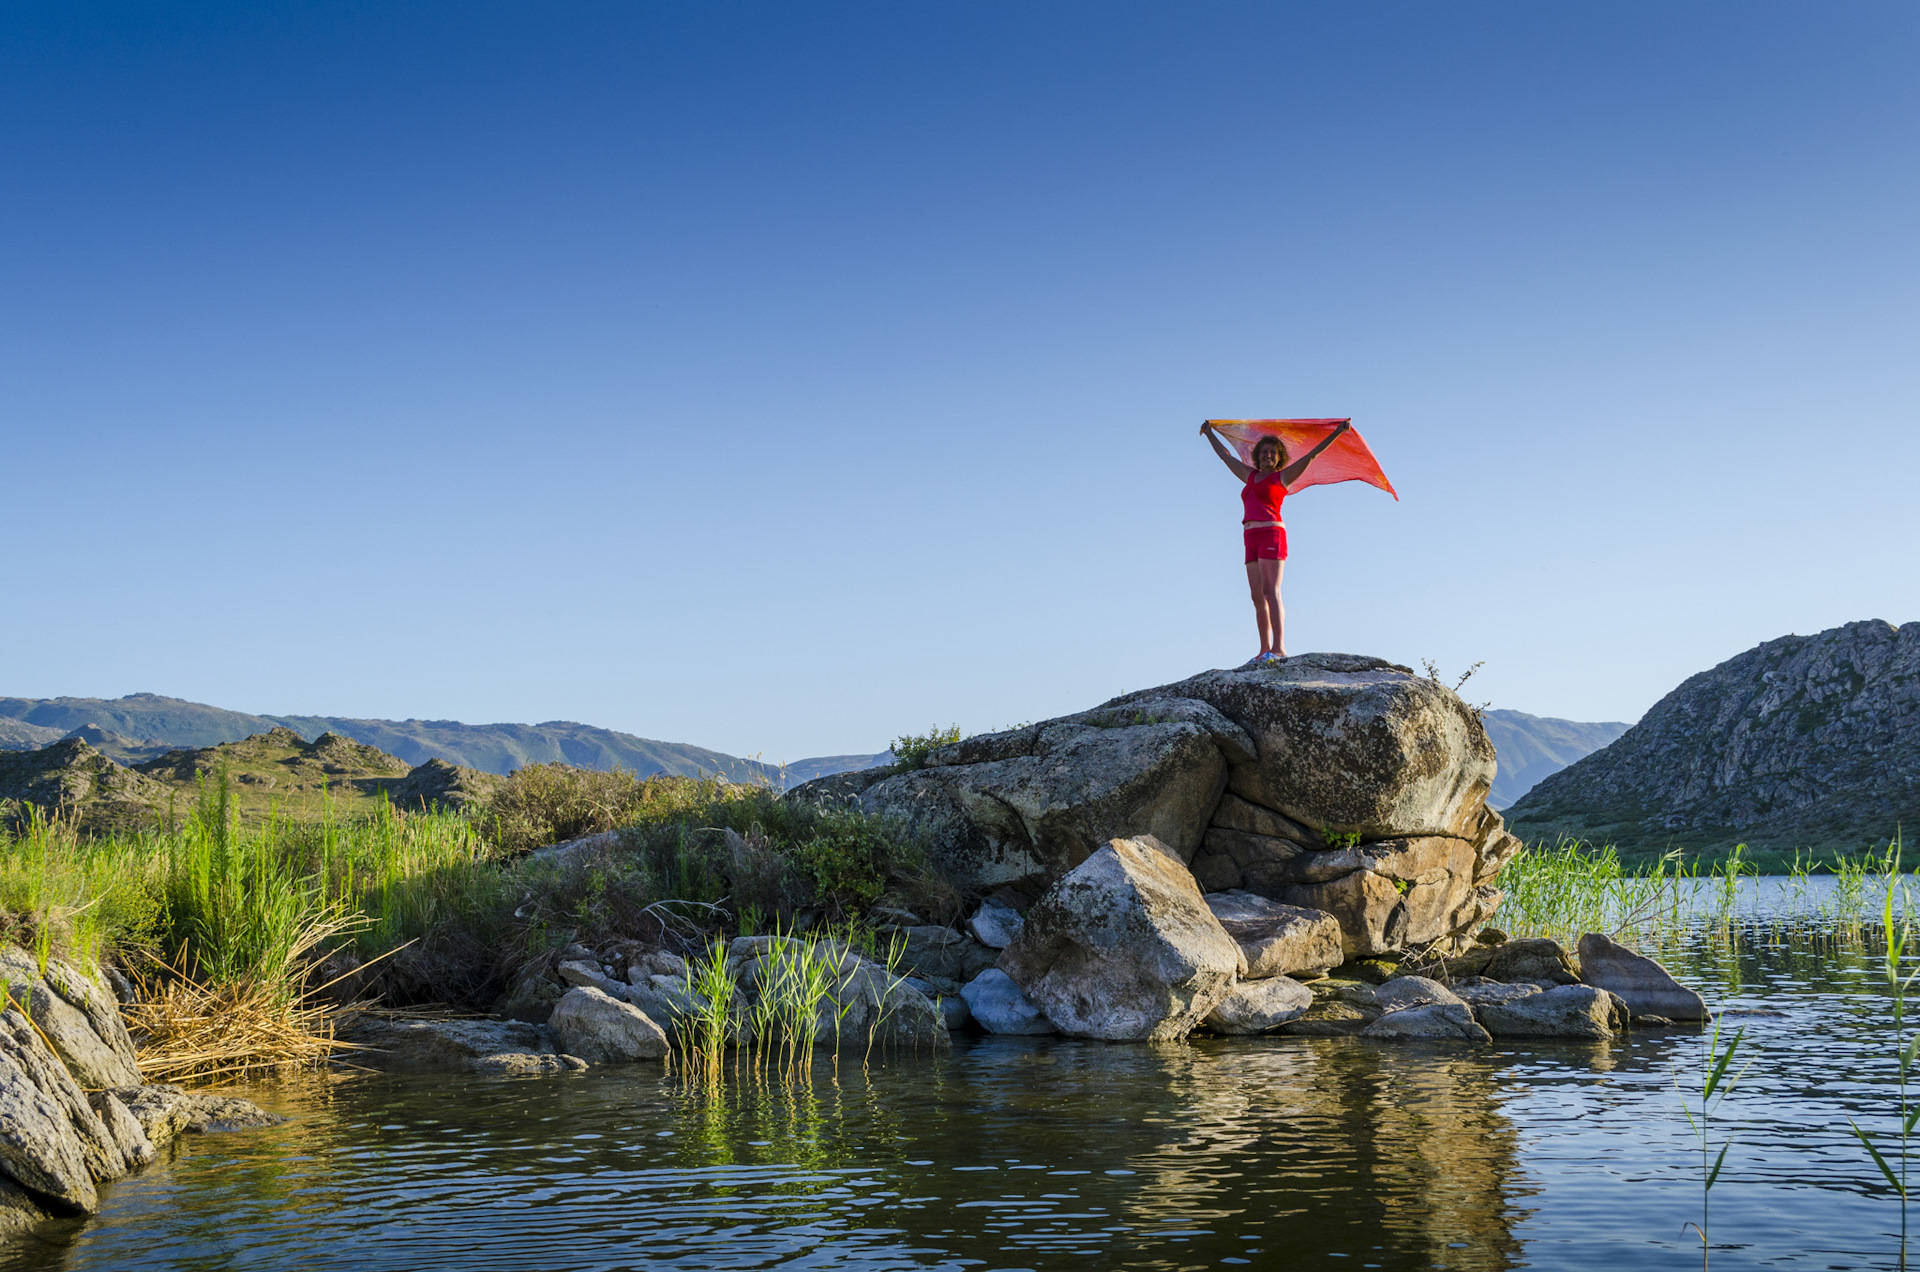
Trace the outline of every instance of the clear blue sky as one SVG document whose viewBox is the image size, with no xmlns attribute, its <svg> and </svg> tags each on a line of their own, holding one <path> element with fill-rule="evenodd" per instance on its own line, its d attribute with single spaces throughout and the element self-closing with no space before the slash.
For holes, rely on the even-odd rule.
<svg viewBox="0 0 1920 1272">
<path fill-rule="evenodd" d="M 146 689 L 256 711 L 527 721 L 568 718 L 775 759 L 870 749 L 937 722 L 978 729 L 1059 713 L 1250 656 L 1256 646 L 1239 551 L 1237 487 L 1195 434 L 1203 416 L 1352 415 L 1403 494 L 1320 487 L 1290 503 L 1289 645 L 1483 667 L 1472 696 L 1541 715 L 1631 720 L 1685 676 L 1765 639 L 1868 617 L 1919 619 L 1920 5 L 1900 3 L 1124 4 L 72 4 L 13 3 L 0 17 L 0 528 L 11 559 L 0 614 L 0 695 L 115 695 Z"/>
</svg>

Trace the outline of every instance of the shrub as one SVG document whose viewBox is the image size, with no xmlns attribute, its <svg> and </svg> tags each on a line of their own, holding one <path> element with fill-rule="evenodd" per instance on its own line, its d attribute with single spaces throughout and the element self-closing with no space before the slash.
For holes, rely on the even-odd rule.
<svg viewBox="0 0 1920 1272">
<path fill-rule="evenodd" d="M 890 747 L 895 757 L 895 768 L 900 771 L 911 771 L 923 768 L 930 754 L 941 747 L 959 742 L 963 737 L 957 725 L 951 725 L 944 728 L 934 728 L 924 735 L 904 735 L 895 739 Z"/>
</svg>

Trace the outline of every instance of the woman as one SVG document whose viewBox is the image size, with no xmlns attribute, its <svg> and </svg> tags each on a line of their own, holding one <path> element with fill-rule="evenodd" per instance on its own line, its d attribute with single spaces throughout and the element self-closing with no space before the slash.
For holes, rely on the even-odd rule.
<svg viewBox="0 0 1920 1272">
<path fill-rule="evenodd" d="M 1298 480 L 1309 464 L 1352 426 L 1345 420 L 1301 458 L 1289 464 L 1286 449 L 1278 437 L 1263 436 L 1251 452 L 1255 464 L 1251 468 L 1237 459 L 1209 422 L 1203 422 L 1200 430 L 1229 469 L 1244 483 L 1242 497 L 1246 571 L 1255 610 L 1261 646 L 1249 666 L 1285 657 L 1284 610 L 1280 593 L 1284 565 L 1288 552 L 1282 505 L 1289 484 Z"/>
</svg>

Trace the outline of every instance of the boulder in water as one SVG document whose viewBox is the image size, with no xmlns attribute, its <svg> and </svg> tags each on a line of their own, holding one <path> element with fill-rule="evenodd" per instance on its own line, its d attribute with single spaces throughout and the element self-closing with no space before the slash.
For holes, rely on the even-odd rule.
<svg viewBox="0 0 1920 1272">
<path fill-rule="evenodd" d="M 1658 1016 L 1670 1021 L 1681 1020 L 1697 1021 L 1709 1018 L 1703 996 L 1679 983 L 1659 962 L 1619 945 L 1601 933 L 1584 934 L 1578 945 L 1581 981 L 1619 995 L 1634 1016 Z"/>
<path fill-rule="evenodd" d="M 1113 840 L 1060 880 L 1030 911 L 1022 934 L 1001 956 L 1000 965 L 1063 1034 L 1114 1041 L 1183 1038 L 1227 995 L 1245 962 L 1238 946 L 1213 915 L 1189 872 L 1165 846 L 1145 837 Z"/>
</svg>

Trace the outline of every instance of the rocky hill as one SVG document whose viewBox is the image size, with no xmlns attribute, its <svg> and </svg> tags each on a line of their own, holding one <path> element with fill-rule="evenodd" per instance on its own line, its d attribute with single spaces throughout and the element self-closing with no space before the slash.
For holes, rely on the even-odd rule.
<svg viewBox="0 0 1920 1272">
<path fill-rule="evenodd" d="M 67 738 L 39 750 L 0 752 L 0 826 L 17 826 L 27 814 L 27 805 L 37 806 L 43 813 L 70 813 L 84 832 L 98 833 L 149 828 L 166 803 L 169 791 L 162 783 L 121 766 L 80 738 Z"/>
<path fill-rule="evenodd" d="M 1530 839 L 1566 833 L 1632 851 L 1719 848 L 1743 841 L 1753 848 L 1788 852 L 1799 848 L 1857 850 L 1920 826 L 1920 621 L 1899 627 L 1874 619 L 1807 636 L 1789 636 L 1770 641 L 1686 680 L 1613 743 L 1543 780 L 1507 811 L 1514 830 Z"/>
</svg>

